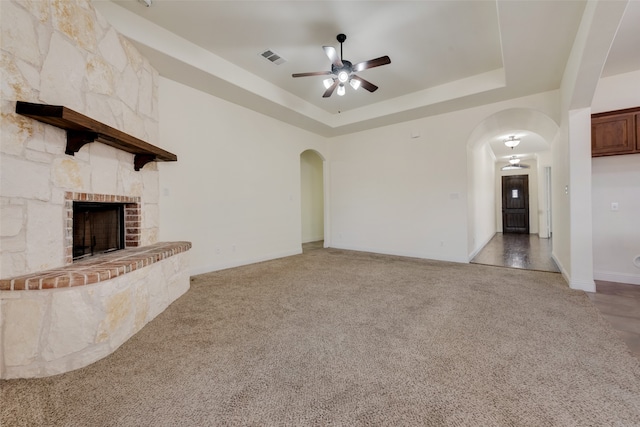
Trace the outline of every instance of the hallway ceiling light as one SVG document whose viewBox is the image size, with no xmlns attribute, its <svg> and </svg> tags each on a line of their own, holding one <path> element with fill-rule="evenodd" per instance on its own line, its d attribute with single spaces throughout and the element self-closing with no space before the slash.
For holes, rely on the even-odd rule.
<svg viewBox="0 0 640 427">
<path fill-rule="evenodd" d="M 515 164 L 510 164 L 512 163 L 509 164 L 502 167 L 501 168 L 502 171 L 512 170 L 516 170 L 529 169 L 530 167 L 529 165 L 517 163 Z"/>
<path fill-rule="evenodd" d="M 509 157 L 508 161 L 509 163 L 501 168 L 502 171 L 509 170 L 519 170 L 526 169 L 530 168 L 530 166 L 525 164 L 520 163 L 521 159 L 516 156 L 517 155 L 513 155 Z"/>
<path fill-rule="evenodd" d="M 506 146 L 513 149 L 515 147 L 520 143 L 520 139 L 518 139 L 514 136 L 510 136 L 508 137 L 510 138 L 503 142 Z"/>
</svg>

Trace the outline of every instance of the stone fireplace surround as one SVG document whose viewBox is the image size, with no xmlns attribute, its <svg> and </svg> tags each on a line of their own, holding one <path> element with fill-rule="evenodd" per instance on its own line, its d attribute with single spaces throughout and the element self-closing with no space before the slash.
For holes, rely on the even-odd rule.
<svg viewBox="0 0 640 427">
<path fill-rule="evenodd" d="M 58 374 L 81 368 L 108 356 L 189 289 L 188 261 L 186 252 L 192 245 L 188 242 L 169 242 L 118 251 L 67 266 L 24 277 L 3 280 L 0 292 L 2 335 L 0 342 L 0 379 L 44 377 Z"/>
<path fill-rule="evenodd" d="M 188 260 L 189 242 L 158 243 L 159 194 L 156 162 L 147 164 L 138 152 L 124 151 L 101 138 L 67 154 L 65 131 L 16 113 L 17 101 L 67 107 L 110 128 L 109 135 L 126 133 L 136 146 L 159 140 L 158 74 L 149 61 L 95 10 L 90 0 L 62 1 L 40 1 L 0 0 L 2 21 L 3 83 L 0 88 L 2 94 L 0 152 L 2 183 L 0 187 L 2 274 L 0 282 L 0 378 L 24 378 L 49 376 L 80 368 L 107 356 L 189 289 Z M 70 227 L 69 200 L 83 193 L 88 197 L 111 198 L 105 194 L 126 195 L 126 204 L 138 204 L 138 224 L 131 218 L 128 246 L 124 250 L 73 263 Z"/>
<path fill-rule="evenodd" d="M 185 254 L 191 247 L 191 242 L 162 242 L 140 247 L 141 197 L 66 192 L 63 223 L 65 240 L 65 266 L 0 280 L 0 323 L 2 327 L 0 341 L 0 378 L 24 378 L 54 375 L 83 367 L 110 354 L 189 289 L 188 262 Z M 125 204 L 125 249 L 73 262 L 72 255 L 73 200 Z"/>
</svg>

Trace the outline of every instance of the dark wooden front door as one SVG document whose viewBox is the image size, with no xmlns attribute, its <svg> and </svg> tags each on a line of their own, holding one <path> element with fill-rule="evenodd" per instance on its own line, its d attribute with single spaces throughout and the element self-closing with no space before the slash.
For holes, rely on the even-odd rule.
<svg viewBox="0 0 640 427">
<path fill-rule="evenodd" d="M 503 229 L 503 233 L 529 233 L 529 206 L 528 179 L 528 175 L 517 175 L 513 176 L 502 176 L 502 207 Z"/>
</svg>

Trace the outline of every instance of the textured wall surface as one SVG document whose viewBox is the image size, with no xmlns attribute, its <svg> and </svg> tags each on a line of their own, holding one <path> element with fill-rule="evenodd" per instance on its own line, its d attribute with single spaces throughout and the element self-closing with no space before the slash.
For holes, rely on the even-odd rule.
<svg viewBox="0 0 640 427">
<path fill-rule="evenodd" d="M 141 197 L 143 208 L 141 245 L 155 243 L 158 238 L 158 174 L 156 163 L 147 164 L 139 173 L 134 171 L 132 154 L 98 143 L 87 144 L 73 156 L 65 155 L 66 132 L 15 113 L 16 100 L 64 106 L 153 144 L 157 144 L 158 134 L 157 87 L 158 74 L 143 57 L 102 18 L 86 0 L 53 0 L 49 1 L 0 1 L 1 29 L 1 128 L 0 247 L 2 259 L 0 278 L 6 278 L 64 265 L 64 191 L 135 196 Z"/>
<path fill-rule="evenodd" d="M 157 243 L 159 220 L 159 174 L 154 161 L 138 172 L 134 171 L 133 155 L 99 143 L 86 144 L 73 156 L 65 154 L 66 132 L 15 113 L 16 101 L 61 105 L 155 145 L 158 141 L 158 74 L 144 57 L 99 15 L 88 0 L 60 0 L 32 1 L 0 0 L 0 56 L 0 157 L 0 251 L 1 259 L 0 278 L 4 279 L 65 266 L 66 192 L 139 197 L 142 205 L 140 246 Z M 26 377 L 52 375 L 81 367 L 110 353 L 189 288 L 186 253 L 103 283 L 75 288 L 29 291 L 1 291 L 0 299 L 0 377 Z"/>
<path fill-rule="evenodd" d="M 0 291 L 0 323 L 4 332 L 0 337 L 1 356 L 0 361 L 0 378 L 27 378 L 54 375 L 83 367 L 110 354 L 189 289 L 189 284 L 187 252 L 183 252 L 148 266 L 109 280 L 91 285 L 56 289 L 9 291 Z"/>
</svg>

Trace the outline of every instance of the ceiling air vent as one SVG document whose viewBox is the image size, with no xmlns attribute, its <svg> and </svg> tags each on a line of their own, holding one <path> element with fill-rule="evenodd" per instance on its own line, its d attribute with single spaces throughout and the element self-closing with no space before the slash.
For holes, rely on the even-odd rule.
<svg viewBox="0 0 640 427">
<path fill-rule="evenodd" d="M 277 65 L 279 65 L 287 61 L 279 55 L 270 50 L 266 50 L 263 52 L 259 54 L 264 58 Z"/>
</svg>

